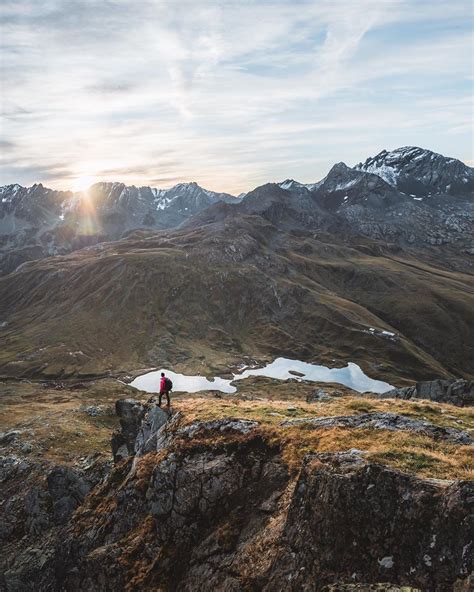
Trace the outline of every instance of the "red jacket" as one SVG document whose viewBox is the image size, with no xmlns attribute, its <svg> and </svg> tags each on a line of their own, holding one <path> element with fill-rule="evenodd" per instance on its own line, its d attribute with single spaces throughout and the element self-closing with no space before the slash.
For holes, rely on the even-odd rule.
<svg viewBox="0 0 474 592">
<path fill-rule="evenodd" d="M 165 393 L 166 391 L 166 382 L 165 377 L 161 377 L 160 382 L 160 393 Z"/>
</svg>

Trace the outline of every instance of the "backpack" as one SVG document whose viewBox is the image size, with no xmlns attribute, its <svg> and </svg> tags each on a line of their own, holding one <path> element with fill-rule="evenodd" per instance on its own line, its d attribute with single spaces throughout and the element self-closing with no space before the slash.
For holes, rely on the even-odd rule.
<svg viewBox="0 0 474 592">
<path fill-rule="evenodd" d="M 173 387 L 173 384 L 170 378 L 166 377 L 165 378 L 165 383 L 166 389 L 167 391 L 171 391 Z"/>
</svg>

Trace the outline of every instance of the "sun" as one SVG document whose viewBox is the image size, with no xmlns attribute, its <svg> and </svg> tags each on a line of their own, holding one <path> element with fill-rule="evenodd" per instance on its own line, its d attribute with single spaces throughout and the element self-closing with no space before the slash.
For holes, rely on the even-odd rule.
<svg viewBox="0 0 474 592">
<path fill-rule="evenodd" d="M 83 191 L 87 190 L 97 179 L 93 176 L 82 176 L 76 178 L 73 182 L 71 187 L 72 191 L 76 192 Z"/>
</svg>

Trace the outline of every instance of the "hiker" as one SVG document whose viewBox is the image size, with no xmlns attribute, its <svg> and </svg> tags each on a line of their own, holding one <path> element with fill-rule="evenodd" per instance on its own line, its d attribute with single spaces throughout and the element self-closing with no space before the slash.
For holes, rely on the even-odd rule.
<svg viewBox="0 0 474 592">
<path fill-rule="evenodd" d="M 162 407 L 161 406 L 162 396 L 166 394 L 167 402 L 167 406 L 170 407 L 170 398 L 169 393 L 171 392 L 173 385 L 171 380 L 167 377 L 166 377 L 164 372 L 161 373 L 160 386 L 159 399 L 158 406 Z"/>
</svg>

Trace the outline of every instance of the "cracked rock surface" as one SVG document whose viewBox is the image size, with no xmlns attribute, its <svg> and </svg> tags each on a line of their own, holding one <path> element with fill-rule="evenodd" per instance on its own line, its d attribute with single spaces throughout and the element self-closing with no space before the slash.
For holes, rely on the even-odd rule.
<svg viewBox="0 0 474 592">
<path fill-rule="evenodd" d="M 446 440 L 455 443 L 468 445 L 473 443 L 473 439 L 467 432 L 453 428 L 442 427 L 423 420 L 413 419 L 394 413 L 388 413 L 374 412 L 350 416 L 341 416 L 310 418 L 297 418 L 283 421 L 280 426 L 287 427 L 303 424 L 314 429 L 321 428 L 343 427 L 344 428 L 361 428 L 384 429 L 393 431 L 398 430 L 405 430 L 432 437 L 438 440 Z"/>
</svg>

